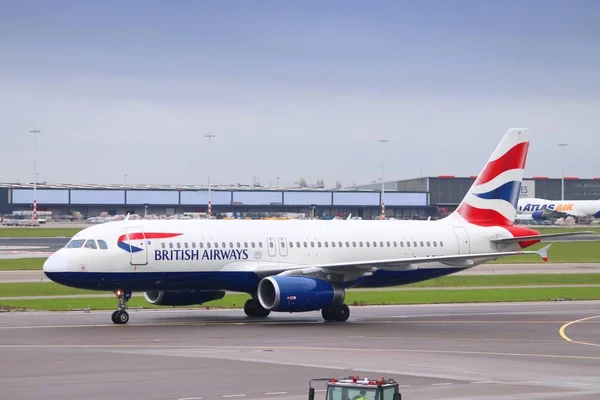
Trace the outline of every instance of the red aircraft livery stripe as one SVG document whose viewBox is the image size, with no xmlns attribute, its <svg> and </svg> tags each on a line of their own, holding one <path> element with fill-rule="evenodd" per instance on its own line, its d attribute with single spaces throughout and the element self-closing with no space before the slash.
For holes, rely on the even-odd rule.
<svg viewBox="0 0 600 400">
<path fill-rule="evenodd" d="M 459 207 L 458 212 L 464 219 L 470 223 L 480 226 L 509 226 L 513 225 L 513 221 L 511 221 L 495 210 L 489 209 L 483 209 L 477 208 L 465 203 Z"/>
<path fill-rule="evenodd" d="M 170 233 L 148 232 L 135 232 L 137 233 L 132 233 L 121 235 L 118 239 L 118 243 L 126 239 L 130 240 L 151 239 L 163 239 L 176 237 L 182 235 L 181 233 Z"/>
<path fill-rule="evenodd" d="M 483 184 L 492 180 L 502 173 L 509 170 L 516 169 L 523 169 L 525 166 L 528 152 L 529 142 L 523 142 L 516 145 L 499 158 L 488 163 L 474 184 Z"/>
</svg>

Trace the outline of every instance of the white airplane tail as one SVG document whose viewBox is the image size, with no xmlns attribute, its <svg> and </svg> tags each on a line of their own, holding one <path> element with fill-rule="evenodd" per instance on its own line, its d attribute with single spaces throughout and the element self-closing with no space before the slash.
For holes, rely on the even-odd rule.
<svg viewBox="0 0 600 400">
<path fill-rule="evenodd" d="M 483 226 L 512 226 L 516 217 L 517 205 L 527 157 L 529 145 L 530 129 L 513 128 L 508 130 L 455 212 L 448 216 L 463 222 Z"/>
</svg>

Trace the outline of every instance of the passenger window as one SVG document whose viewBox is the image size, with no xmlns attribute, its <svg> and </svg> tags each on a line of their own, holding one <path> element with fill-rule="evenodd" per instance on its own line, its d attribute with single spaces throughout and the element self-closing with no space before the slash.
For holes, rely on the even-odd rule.
<svg viewBox="0 0 600 400">
<path fill-rule="evenodd" d="M 377 247 L 377 242 L 375 241 L 373 241 L 373 247 Z"/>
<path fill-rule="evenodd" d="M 338 243 L 339 247 L 343 247 L 343 243 L 341 241 L 339 242 Z"/>
<path fill-rule="evenodd" d="M 349 243 L 347 240 L 345 243 L 346 247 L 350 247 Z"/>
<path fill-rule="evenodd" d="M 443 242 L 440 242 L 440 247 L 443 247 Z"/>
<path fill-rule="evenodd" d="M 248 248 L 248 242 L 244 242 L 244 247 L 247 248 Z"/>
<path fill-rule="evenodd" d="M 162 244 L 161 242 L 161 246 L 164 250 L 166 247 L 166 245 L 164 242 Z"/>
<path fill-rule="evenodd" d="M 380 241 L 380 247 L 384 247 L 383 241 Z M 389 241 L 388 243 L 388 248 L 389 246 Z"/>
<path fill-rule="evenodd" d="M 395 247 L 397 247 L 397 243 L 398 244 L 395 240 L 393 243 L 394 248 Z"/>
<path fill-rule="evenodd" d="M 363 247 L 363 242 L 361 241 L 359 241 L 359 247 Z"/>
<path fill-rule="evenodd" d="M 97 249 L 97 246 L 95 241 L 93 240 L 87 240 L 84 246 L 84 248 Z"/>
<path fill-rule="evenodd" d="M 169 248 L 172 249 L 174 248 L 172 247 L 174 247 L 172 242 L 170 243 L 169 244 Z"/>
<path fill-rule="evenodd" d="M 413 247 L 417 247 L 417 243 L 415 240 L 413 243 Z"/>
<path fill-rule="evenodd" d="M 188 244 L 186 241 L 184 244 L 184 248 L 188 249 L 186 248 L 188 248 Z"/>
<path fill-rule="evenodd" d="M 428 248 L 429 246 L 430 248 L 430 243 L 428 240 L 426 243 Z"/>
<path fill-rule="evenodd" d="M 352 244 L 353 247 L 356 247 L 356 242 L 353 241 Z"/>
<path fill-rule="evenodd" d="M 257 247 L 255 245 L 255 242 L 251 242 L 251 247 L 253 248 Z"/>
<path fill-rule="evenodd" d="M 239 242 L 236 243 L 238 249 L 239 248 L 241 247 L 241 243 Z"/>
<path fill-rule="evenodd" d="M 387 244 L 387 247 L 391 247 L 389 240 L 386 244 Z"/>
<path fill-rule="evenodd" d="M 199 248 L 201 248 L 201 250 L 204 246 L 203 242 L 199 242 Z"/>
<path fill-rule="evenodd" d="M 296 247 L 298 248 L 302 247 L 301 246 L 300 242 L 296 242 Z"/>
<path fill-rule="evenodd" d="M 308 243 L 306 242 L 304 242 L 304 247 L 307 248 L 308 247 Z"/>
<path fill-rule="evenodd" d="M 261 248 L 263 247 L 263 243 L 262 242 L 258 242 L 258 247 Z"/>
<path fill-rule="evenodd" d="M 280 244 L 282 248 L 285 248 L 286 246 L 286 244 L 283 240 Z"/>
<path fill-rule="evenodd" d="M 311 241 L 310 244 L 311 247 L 314 248 L 314 242 Z"/>
<path fill-rule="evenodd" d="M 271 241 L 269 244 L 269 247 L 273 248 L 274 246 L 274 245 Z"/>
<path fill-rule="evenodd" d="M 181 243 L 179 242 L 177 242 L 177 248 L 180 249 L 181 247 Z"/>
<path fill-rule="evenodd" d="M 406 245 L 408 246 L 406 247 L 411 247 L 411 245 L 409 241 L 407 241 Z"/>
<path fill-rule="evenodd" d="M 222 247 L 223 249 L 227 248 L 227 247 L 225 242 L 222 242 Z"/>
<path fill-rule="evenodd" d="M 215 242 L 214 245 L 215 248 L 218 248 L 218 242 Z"/>
<path fill-rule="evenodd" d="M 230 242 L 229 244 L 230 248 L 234 248 L 233 242 Z"/>
<path fill-rule="evenodd" d="M 103 240 L 98 240 L 98 245 L 100 249 L 108 249 L 106 242 Z M 164 246 L 164 243 L 163 244 Z"/>
<path fill-rule="evenodd" d="M 320 248 L 321 246 L 321 242 L 319 242 L 321 241 L 317 242 L 318 247 Z"/>
<path fill-rule="evenodd" d="M 331 243 L 332 247 L 335 247 L 337 245 L 335 244 L 337 243 L 333 242 Z"/>
<path fill-rule="evenodd" d="M 424 245 L 423 241 L 420 241 L 420 246 L 423 247 L 424 247 Z"/>
<path fill-rule="evenodd" d="M 437 242 L 435 241 L 433 241 L 433 247 L 437 247 Z"/>
<path fill-rule="evenodd" d="M 196 249 L 194 248 L 196 248 L 196 243 L 194 242 L 191 243 L 192 248 Z"/>
<path fill-rule="evenodd" d="M 365 242 L 366 246 L 366 247 L 370 247 L 370 242 L 368 241 Z"/>
<path fill-rule="evenodd" d="M 211 243 L 209 242 L 207 242 L 207 248 L 211 248 Z"/>
<path fill-rule="evenodd" d="M 290 240 L 289 245 L 289 247 L 292 248 L 294 247 L 293 241 L 292 243 Z"/>
</svg>

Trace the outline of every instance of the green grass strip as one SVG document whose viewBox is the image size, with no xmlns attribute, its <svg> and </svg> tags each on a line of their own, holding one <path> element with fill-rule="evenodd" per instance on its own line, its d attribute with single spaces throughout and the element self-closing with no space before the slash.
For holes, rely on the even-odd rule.
<svg viewBox="0 0 600 400">
<path fill-rule="evenodd" d="M 4 228 L 0 228 L 0 237 L 71 237 L 84 228 L 54 228 L 32 227 L 6 227 Z"/>
<path fill-rule="evenodd" d="M 347 304 L 351 306 L 358 305 L 428 304 L 454 303 L 495 302 L 517 302 L 565 300 L 600 300 L 600 291 L 596 288 L 547 288 L 531 289 L 474 290 L 422 291 L 423 292 L 405 291 L 348 292 L 346 299 Z M 58 311 L 76 309 L 112 310 L 116 308 L 117 303 L 116 299 L 106 298 L 93 298 L 89 299 L 62 299 L 40 300 L 20 300 L 0 301 L 0 307 L 6 309 L 25 309 L 54 310 Z M 223 299 L 190 308 L 237 308 L 242 313 L 243 305 L 249 295 L 227 295 Z M 140 295 L 132 298 L 128 304 L 130 308 L 170 308 L 168 307 L 156 307 L 149 304 Z"/>
<path fill-rule="evenodd" d="M 0 259 L 0 271 L 13 270 L 41 270 L 46 258 L 26 258 L 22 259 Z"/>
</svg>

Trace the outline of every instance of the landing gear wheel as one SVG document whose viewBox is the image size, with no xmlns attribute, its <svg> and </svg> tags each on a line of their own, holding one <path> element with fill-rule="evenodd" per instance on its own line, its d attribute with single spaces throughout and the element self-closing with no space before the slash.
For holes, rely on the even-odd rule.
<svg viewBox="0 0 600 400">
<path fill-rule="evenodd" d="M 332 311 L 332 317 L 338 322 L 344 322 L 348 320 L 350 313 L 349 307 L 345 304 L 341 304 L 333 306 Z"/>
<path fill-rule="evenodd" d="M 116 317 L 117 324 L 126 324 L 129 320 L 129 315 L 127 311 L 118 311 Z"/>
<path fill-rule="evenodd" d="M 131 297 L 132 293 L 129 291 L 125 291 L 120 289 L 116 291 L 115 290 L 115 294 L 119 300 L 118 310 L 113 312 L 111 316 L 112 322 L 116 324 L 126 324 L 129 320 L 129 315 L 126 310 L 127 306 L 127 302 Z"/>
<path fill-rule="evenodd" d="M 244 311 L 248 317 L 255 318 L 263 318 L 267 317 L 270 313 L 270 311 L 263 308 L 258 300 L 254 299 L 250 299 L 246 301 L 244 307 Z"/>
<path fill-rule="evenodd" d="M 335 320 L 332 314 L 332 307 L 326 307 L 328 308 L 324 308 L 321 310 L 322 316 L 324 320 L 329 322 Z"/>
</svg>

